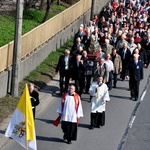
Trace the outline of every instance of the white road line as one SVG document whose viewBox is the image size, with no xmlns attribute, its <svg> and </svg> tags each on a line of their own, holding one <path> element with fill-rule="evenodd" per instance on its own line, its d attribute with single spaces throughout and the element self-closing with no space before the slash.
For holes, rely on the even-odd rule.
<svg viewBox="0 0 150 150">
<path fill-rule="evenodd" d="M 142 95 L 140 100 L 143 101 L 144 98 L 147 91 L 145 90 Z"/>
<path fill-rule="evenodd" d="M 132 126 L 136 117 L 135 114 L 131 119 L 130 123 L 129 124 L 129 128 L 132 128 Z M 140 101 L 144 101 L 143 100 L 147 91 L 145 90 L 142 95 L 140 99 Z"/>
<path fill-rule="evenodd" d="M 132 128 L 132 126 L 136 117 L 137 116 L 133 116 L 129 124 L 129 128 Z"/>
</svg>

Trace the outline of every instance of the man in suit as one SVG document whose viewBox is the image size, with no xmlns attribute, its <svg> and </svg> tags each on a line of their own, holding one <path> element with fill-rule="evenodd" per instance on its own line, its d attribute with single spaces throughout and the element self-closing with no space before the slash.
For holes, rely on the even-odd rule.
<svg viewBox="0 0 150 150">
<path fill-rule="evenodd" d="M 150 62 L 150 33 L 147 32 L 147 36 L 145 40 L 143 38 L 142 45 L 145 50 L 147 55 L 147 68 Z"/>
<path fill-rule="evenodd" d="M 30 97 L 31 102 L 32 106 L 33 116 L 35 120 L 35 118 L 36 106 L 39 105 L 40 101 L 39 103 L 39 93 L 38 92 L 34 90 L 34 84 L 30 83 L 28 85 Z"/>
<path fill-rule="evenodd" d="M 119 50 L 119 54 L 121 57 L 122 63 L 122 67 L 121 78 L 123 82 L 125 79 L 126 74 L 127 72 L 127 68 L 129 64 L 131 57 L 131 53 L 129 49 L 126 47 L 128 46 L 127 43 L 123 43 L 123 48 L 120 48 Z"/>
<path fill-rule="evenodd" d="M 100 43 L 101 34 L 100 36 L 100 34 L 97 26 L 94 27 L 94 32 L 93 30 L 92 35 L 96 36 L 95 37 L 96 41 Z"/>
<path fill-rule="evenodd" d="M 128 42 L 126 40 L 126 35 L 125 34 L 121 34 L 121 38 L 120 36 L 121 39 L 116 42 L 116 48 L 118 52 L 121 48 L 125 47 L 124 46 L 124 44 L 125 42 L 128 46 Z"/>
<path fill-rule="evenodd" d="M 82 59 L 81 61 L 81 57 L 83 56 L 79 55 L 76 55 L 76 59 L 73 64 L 73 73 L 75 81 L 76 92 L 79 94 L 80 97 L 82 95 L 85 83 L 85 73 L 84 75 L 86 67 L 83 61 Z"/>
<path fill-rule="evenodd" d="M 130 79 L 130 87 L 131 91 L 130 95 L 131 93 L 131 98 L 129 99 L 133 99 L 134 97 L 134 101 L 137 101 L 139 96 L 139 90 L 140 80 L 144 79 L 143 78 L 143 64 L 140 60 L 139 62 L 139 58 L 138 60 L 139 56 L 138 54 L 134 54 L 134 56 L 132 57 L 134 57 L 132 62 L 129 64 L 129 69 L 128 67 L 129 71 L 128 70 L 129 75 L 126 77 Z"/>
<path fill-rule="evenodd" d="M 74 59 L 76 56 L 76 52 L 80 46 L 81 47 L 82 47 L 83 50 L 85 50 L 85 46 L 81 41 L 80 37 L 77 37 L 76 39 L 76 43 L 75 41 L 71 49 L 71 52 L 70 52 Z"/>
<path fill-rule="evenodd" d="M 105 59 L 104 58 L 100 58 L 100 59 L 97 64 L 96 68 L 94 72 L 93 81 L 96 81 L 98 76 L 99 75 L 103 77 L 103 81 L 104 83 L 108 83 L 109 79 L 109 73 L 108 66 L 105 62 Z"/>
<path fill-rule="evenodd" d="M 112 52 L 112 50 L 113 46 L 109 44 L 109 39 L 105 39 L 105 43 L 102 48 L 103 52 L 105 52 L 107 54 L 111 54 Z"/>
<path fill-rule="evenodd" d="M 92 61 L 92 60 L 88 58 L 87 53 L 86 51 L 83 51 L 82 56 L 81 60 L 82 58 L 83 62 L 84 66 L 85 64 L 85 74 L 86 82 L 85 89 L 85 93 L 88 93 L 90 86 L 94 71 L 94 61 Z"/>
<path fill-rule="evenodd" d="M 69 80 L 71 77 L 72 61 L 72 57 L 70 56 L 70 52 L 67 48 L 65 51 L 65 54 L 61 56 L 60 56 L 56 69 L 56 74 L 59 70 L 60 77 L 59 82 L 59 84 L 61 95 L 64 91 L 63 85 L 64 81 L 64 77 L 65 79 L 65 92 L 69 91 L 68 90 Z"/>
<path fill-rule="evenodd" d="M 79 37 L 81 41 L 82 44 L 83 42 L 83 38 L 85 35 L 84 26 L 85 25 L 81 24 L 77 32 L 74 36 L 74 39 L 73 44 L 77 43 L 76 42 L 76 39 Z"/>
</svg>

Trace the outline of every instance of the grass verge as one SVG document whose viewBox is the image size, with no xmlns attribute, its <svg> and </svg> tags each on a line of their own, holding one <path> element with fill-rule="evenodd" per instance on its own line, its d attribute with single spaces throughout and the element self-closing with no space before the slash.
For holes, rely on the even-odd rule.
<svg viewBox="0 0 150 150">
<path fill-rule="evenodd" d="M 15 23 L 15 12 L 13 12 L 9 15 L 0 15 L 0 36 L 1 34 L 0 42 L 0 47 L 5 45 L 12 41 L 13 41 L 14 37 Z M 22 36 L 23 35 L 39 25 L 40 25 L 43 19 L 45 14 L 45 10 L 41 11 L 33 9 L 30 9 L 23 12 L 22 32 Z M 62 5 L 57 5 L 54 3 L 51 7 L 50 12 L 48 17 L 49 19 L 58 14 L 66 9 L 67 9 L 67 7 Z M 70 5 L 68 5 L 66 6 L 70 7 Z"/>
<path fill-rule="evenodd" d="M 19 98 L 21 94 L 22 93 L 25 86 L 25 83 L 29 83 L 30 82 L 34 83 L 38 90 L 43 89 L 41 88 L 47 84 L 45 83 L 47 83 L 52 79 L 55 74 L 55 69 L 59 59 L 60 55 L 64 54 L 65 49 L 70 49 L 72 46 L 73 41 L 72 40 L 68 40 L 61 48 L 57 49 L 57 51 L 53 52 L 51 52 L 47 58 L 34 70 L 25 78 L 19 83 Z M 17 104 L 19 99 L 17 98 L 15 98 L 9 95 L 5 96 L 7 97 L 0 98 L 0 124 L 7 116 L 12 113 L 16 107 Z"/>
</svg>

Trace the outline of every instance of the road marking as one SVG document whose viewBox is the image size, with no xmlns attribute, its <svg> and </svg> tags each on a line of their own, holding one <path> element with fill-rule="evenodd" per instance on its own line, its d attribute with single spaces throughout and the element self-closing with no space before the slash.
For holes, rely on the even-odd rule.
<svg viewBox="0 0 150 150">
<path fill-rule="evenodd" d="M 129 124 L 129 128 L 132 128 L 132 126 L 136 117 L 137 116 L 133 116 Z"/>
<path fill-rule="evenodd" d="M 142 95 L 140 100 L 143 101 L 144 98 L 146 93 L 146 90 L 145 90 Z"/>
</svg>

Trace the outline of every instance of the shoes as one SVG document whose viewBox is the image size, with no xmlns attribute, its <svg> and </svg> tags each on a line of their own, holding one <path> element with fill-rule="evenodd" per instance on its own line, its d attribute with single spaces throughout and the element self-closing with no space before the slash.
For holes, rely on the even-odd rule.
<svg viewBox="0 0 150 150">
<path fill-rule="evenodd" d="M 67 140 L 64 134 L 63 139 L 64 141 Z"/>
<path fill-rule="evenodd" d="M 67 144 L 72 144 L 72 142 L 71 141 L 67 141 Z"/>
<path fill-rule="evenodd" d="M 134 101 L 137 101 L 137 98 L 135 98 Z"/>
<path fill-rule="evenodd" d="M 90 130 L 93 130 L 94 128 L 94 126 L 89 127 Z"/>
<path fill-rule="evenodd" d="M 135 98 L 131 97 L 129 98 L 132 100 Z"/>
<path fill-rule="evenodd" d="M 96 127 L 96 128 L 100 128 L 100 125 L 99 125 L 97 126 Z"/>
<path fill-rule="evenodd" d="M 113 86 L 113 88 L 116 88 L 116 86 Z"/>
<path fill-rule="evenodd" d="M 109 90 L 110 92 L 112 88 L 109 88 Z"/>
</svg>

